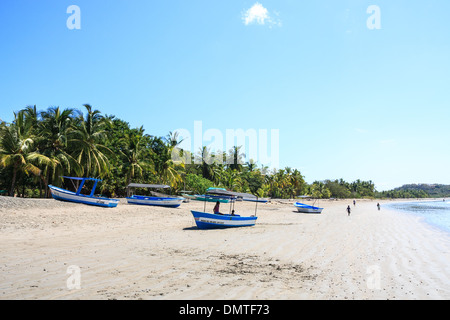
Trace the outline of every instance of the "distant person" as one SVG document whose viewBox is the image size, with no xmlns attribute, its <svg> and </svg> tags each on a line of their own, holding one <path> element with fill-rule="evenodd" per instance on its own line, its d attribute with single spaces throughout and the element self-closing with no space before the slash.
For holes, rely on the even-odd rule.
<svg viewBox="0 0 450 320">
<path fill-rule="evenodd" d="M 351 210 L 351 209 L 349 204 L 347 208 L 348 216 L 350 216 Z"/>
<path fill-rule="evenodd" d="M 353 203 L 355 207 L 356 205 L 356 200 L 353 200 Z"/>
<path fill-rule="evenodd" d="M 381 204 L 377 203 L 378 210 L 380 211 L 380 205 Z"/>
<path fill-rule="evenodd" d="M 213 210 L 214 214 L 220 214 L 218 215 L 222 214 L 220 212 L 220 203 L 221 202 L 217 201 L 215 206 Z"/>
</svg>

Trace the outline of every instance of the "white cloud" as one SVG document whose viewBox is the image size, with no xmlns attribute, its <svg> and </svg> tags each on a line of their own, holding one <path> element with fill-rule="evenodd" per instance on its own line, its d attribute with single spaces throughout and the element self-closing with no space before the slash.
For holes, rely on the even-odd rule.
<svg viewBox="0 0 450 320">
<path fill-rule="evenodd" d="M 281 21 L 278 19 L 274 20 L 271 16 L 269 12 L 263 5 L 258 2 L 256 2 L 252 7 L 244 12 L 242 16 L 243 21 L 245 25 L 255 24 L 262 25 L 268 25 L 269 27 L 276 26 L 281 26 Z M 278 12 L 274 12 L 276 16 L 280 16 Z"/>
</svg>

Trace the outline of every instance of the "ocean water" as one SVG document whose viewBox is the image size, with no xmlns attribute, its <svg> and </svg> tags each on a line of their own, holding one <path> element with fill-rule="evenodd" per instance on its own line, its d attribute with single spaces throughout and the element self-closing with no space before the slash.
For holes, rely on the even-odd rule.
<svg viewBox="0 0 450 320">
<path fill-rule="evenodd" d="M 445 199 L 445 201 L 442 199 L 434 201 L 426 201 L 408 202 L 394 203 L 384 204 L 385 207 L 415 215 L 423 218 L 425 222 L 430 224 L 440 229 L 450 233 L 450 199 Z"/>
</svg>

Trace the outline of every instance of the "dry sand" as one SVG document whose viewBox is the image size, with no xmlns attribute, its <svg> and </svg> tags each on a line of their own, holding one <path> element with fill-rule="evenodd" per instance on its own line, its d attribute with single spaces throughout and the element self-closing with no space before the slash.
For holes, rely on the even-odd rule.
<svg viewBox="0 0 450 320">
<path fill-rule="evenodd" d="M 123 199 L 117 208 L 109 209 L 55 201 L 51 199 L 37 200 L 0 197 L 0 299 L 210 299 L 257 299 L 261 300 L 296 299 L 450 299 L 450 235 L 424 223 L 414 216 L 376 208 L 376 201 L 359 200 L 348 217 L 346 209 L 351 200 L 325 201 L 319 202 L 325 209 L 322 215 L 296 213 L 292 200 L 258 205 L 258 221 L 255 227 L 220 230 L 197 230 L 190 209 L 203 210 L 203 202 L 193 201 L 175 209 L 128 205 Z M 248 215 L 253 214 L 255 207 L 253 203 L 237 202 L 237 214 Z M 80 271 L 80 289 L 72 289 L 70 285 L 75 276 L 69 266 L 76 266 Z M 213 204 L 207 203 L 211 212 Z"/>
</svg>

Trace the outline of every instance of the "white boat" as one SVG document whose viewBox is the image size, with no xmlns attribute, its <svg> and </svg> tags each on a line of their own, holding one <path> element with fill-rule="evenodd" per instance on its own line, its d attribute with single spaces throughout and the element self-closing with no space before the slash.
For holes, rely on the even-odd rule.
<svg viewBox="0 0 450 320">
<path fill-rule="evenodd" d="M 128 195 L 127 200 L 128 204 L 142 205 L 155 206 L 169 207 L 174 208 L 179 207 L 186 198 L 180 197 L 175 197 L 167 195 L 156 193 L 155 192 L 156 196 L 130 195 L 130 188 L 148 188 L 161 189 L 170 188 L 170 186 L 164 185 L 142 184 L 135 184 L 133 183 L 128 185 Z"/>
<path fill-rule="evenodd" d="M 226 228 L 247 227 L 256 225 L 257 218 L 256 216 L 242 217 L 239 215 L 235 215 L 225 214 L 221 215 L 191 210 L 195 220 L 196 224 L 199 229 L 215 229 Z"/>
<path fill-rule="evenodd" d="M 257 220 L 256 213 L 257 204 L 256 202 L 255 214 L 248 216 L 241 216 L 234 213 L 235 199 L 239 196 L 243 196 L 252 200 L 253 195 L 234 192 L 216 188 L 210 188 L 207 192 L 212 194 L 219 195 L 224 198 L 228 198 L 230 203 L 230 214 L 214 213 L 209 213 L 205 212 L 207 199 L 204 200 L 204 211 L 198 211 L 190 210 L 193 216 L 196 224 L 199 229 L 212 229 L 229 228 L 246 227 L 255 226 Z"/>
<path fill-rule="evenodd" d="M 77 192 L 74 192 L 64 189 L 50 185 L 49 186 L 52 196 L 55 200 L 71 202 L 79 203 L 104 207 L 116 207 L 120 201 L 118 199 L 114 199 L 103 197 L 97 197 L 93 195 L 95 191 L 97 183 L 102 180 L 90 178 L 64 177 L 68 179 L 82 181 L 78 188 Z M 84 195 L 80 193 L 86 180 L 90 181 L 94 181 L 94 185 L 90 194 L 91 195 Z"/>
<path fill-rule="evenodd" d="M 323 208 L 321 208 L 305 204 L 298 202 L 297 202 L 293 205 L 297 208 L 298 212 L 307 213 L 315 213 L 319 214 L 322 212 Z"/>
<path fill-rule="evenodd" d="M 268 199 L 258 198 L 254 197 L 256 198 L 242 198 L 243 201 L 253 202 L 266 203 L 270 200 Z"/>
<path fill-rule="evenodd" d="M 126 198 L 128 203 L 130 204 L 143 205 L 158 206 L 169 207 L 175 208 L 180 206 L 181 204 L 185 199 L 181 197 L 174 198 L 168 197 L 158 197 L 144 196 L 134 195 Z"/>
</svg>

